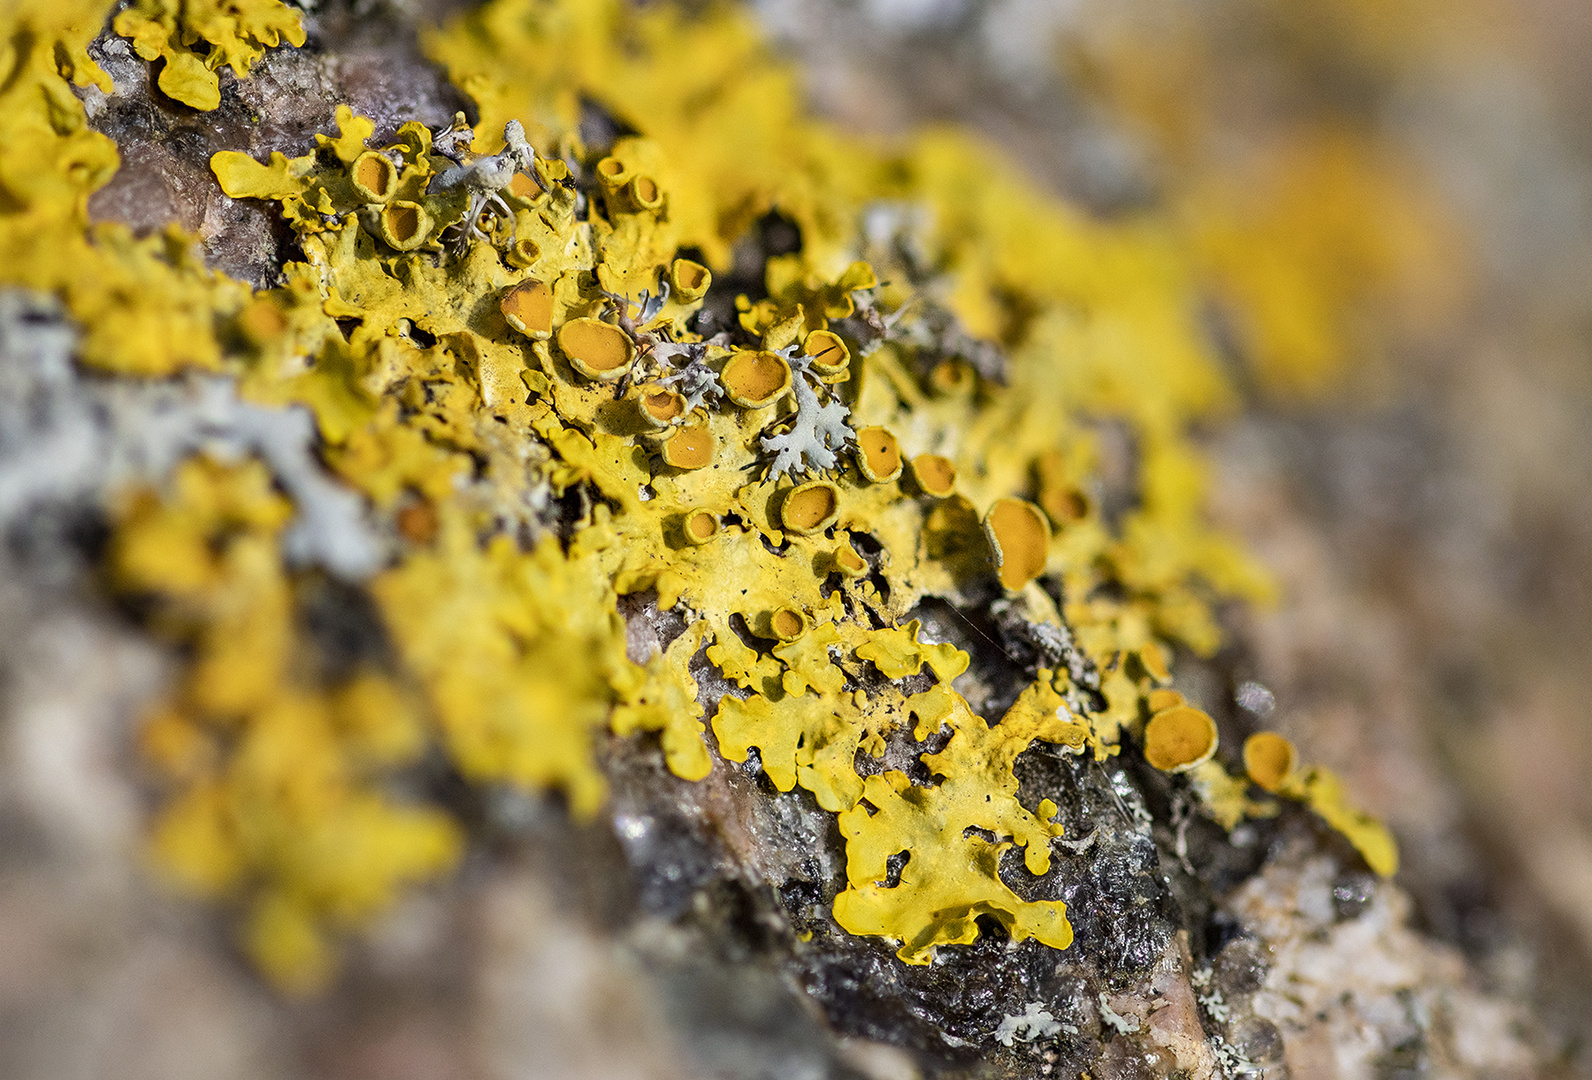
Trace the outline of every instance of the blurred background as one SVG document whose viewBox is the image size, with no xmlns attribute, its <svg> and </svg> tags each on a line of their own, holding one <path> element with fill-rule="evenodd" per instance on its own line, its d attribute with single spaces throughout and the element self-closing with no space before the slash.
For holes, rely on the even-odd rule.
<svg viewBox="0 0 1592 1080">
<path fill-rule="evenodd" d="M 886 133 L 941 120 L 977 127 L 1061 193 L 1104 217 L 1170 216 L 1227 294 L 1260 313 L 1237 325 L 1216 294 L 1210 311 L 1245 397 L 1242 416 L 1209 434 L 1219 468 L 1218 516 L 1250 541 L 1284 585 L 1275 611 L 1245 614 L 1238 664 L 1275 694 L 1271 724 L 1350 777 L 1351 786 L 1394 825 L 1423 928 L 1463 949 L 1502 987 L 1540 989 L 1539 1008 L 1587 1034 L 1592 947 L 1592 390 L 1592 67 L 1592 7 L 1569 0 L 1184 0 L 765 0 L 756 6 L 770 28 L 800 59 L 816 106 L 850 127 Z"/>
<path fill-rule="evenodd" d="M 1526 1002 L 1561 1035 L 1559 1070 L 1585 1074 L 1592 1049 L 1592 449 L 1592 6 L 1573 0 L 760 0 L 751 5 L 780 50 L 799 66 L 815 109 L 848 128 L 887 137 L 928 122 L 971 125 L 1069 200 L 1104 218 L 1168 221 L 1217 282 L 1207 316 L 1225 343 L 1242 407 L 1206 435 L 1217 470 L 1216 515 L 1263 557 L 1284 587 L 1274 610 L 1230 613 L 1239 631 L 1228 660 L 1273 695 L 1269 724 L 1294 738 L 1306 759 L 1332 765 L 1399 836 L 1419 925 L 1464 956 L 1484 985 Z M 24 533 L 9 542 L 29 576 L 0 575 L 4 715 L 0 747 L 0 1075 L 24 1077 L 437 1077 L 516 1074 L 501 1064 L 549 1052 L 524 1032 L 559 1032 L 611 1075 L 671 1075 L 657 1003 L 640 994 L 627 964 L 562 923 L 533 870 L 511 864 L 450 894 L 418 896 L 376 933 L 346 993 L 312 1008 L 275 1002 L 236 961 L 208 912 L 171 902 L 146 881 L 137 850 L 143 798 L 127 764 L 128 726 L 169 661 L 96 605 L 76 570 L 52 579 Z M 324 19 L 410 26 L 454 8 L 393 2 L 325 7 Z M 563 1003 L 525 997 L 539 969 L 578 975 Z M 467 970 L 471 956 L 496 954 L 524 964 Z M 597 1011 L 614 1019 L 614 1033 L 582 1026 Z"/>
</svg>

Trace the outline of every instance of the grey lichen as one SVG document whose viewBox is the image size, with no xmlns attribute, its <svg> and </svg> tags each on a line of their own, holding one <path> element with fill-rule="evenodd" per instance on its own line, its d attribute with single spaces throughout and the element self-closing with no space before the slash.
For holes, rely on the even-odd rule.
<svg viewBox="0 0 1592 1080">
<path fill-rule="evenodd" d="M 706 346 L 698 343 L 684 344 L 662 343 L 654 348 L 653 355 L 659 364 L 663 365 L 671 372 L 658 380 L 660 384 L 681 394 L 684 401 L 684 410 L 687 415 L 699 408 L 710 407 L 718 402 L 723 395 L 723 388 L 716 374 L 706 361 Z M 672 365 L 680 356 L 685 358 L 685 366 L 676 368 Z"/>
<path fill-rule="evenodd" d="M 1124 1017 L 1113 1009 L 1105 992 L 1101 992 L 1097 995 L 1102 1023 L 1109 1026 L 1118 1033 L 1124 1035 L 1133 1034 L 1139 1031 L 1140 1024 L 1137 1017 Z"/>
<path fill-rule="evenodd" d="M 364 500 L 329 476 L 316 457 L 317 435 L 313 419 L 302 407 L 268 408 L 241 402 L 230 379 L 193 377 L 169 383 L 135 383 L 98 379 L 79 370 L 72 359 L 78 335 L 53 300 L 20 290 L 0 290 L 0 527 L 7 527 L 45 504 L 98 503 L 118 486 L 153 482 L 170 473 L 179 461 L 197 451 L 228 459 L 254 455 L 263 459 L 297 511 L 283 542 L 288 557 L 299 565 L 317 565 L 343 580 L 361 580 L 375 571 L 385 558 L 384 546 L 366 520 Z"/>
<path fill-rule="evenodd" d="M 1061 1033 L 1064 1027 L 1038 1002 L 1029 1002 L 1023 1014 L 1006 1016 L 994 1032 L 994 1039 L 1007 1047 L 1013 1047 L 1014 1041 L 1031 1042 Z"/>
<path fill-rule="evenodd" d="M 470 200 L 462 223 L 461 244 L 472 238 L 489 243 L 490 239 L 478 224 L 481 217 L 489 207 L 512 224 L 514 216 L 501 195 L 517 173 L 526 175 L 545 191 L 546 187 L 536 170 L 536 152 L 526 139 L 523 126 L 518 120 L 510 120 L 504 127 L 505 148 L 499 154 L 469 158 L 447 169 L 431 181 L 430 189 L 437 192 L 461 189 L 468 193 Z M 463 156 L 472 131 L 456 122 L 433 138 L 433 147 L 446 154 Z"/>
<path fill-rule="evenodd" d="M 770 478 L 835 468 L 838 462 L 837 454 L 854 440 L 855 433 L 848 423 L 849 409 L 837 399 L 820 402 L 817 381 L 810 372 L 812 357 L 795 354 L 793 346 L 781 351 L 792 369 L 792 390 L 797 412 L 787 421 L 789 429 L 775 434 L 761 436 L 759 444 L 762 452 L 774 455 L 768 473 Z"/>
</svg>

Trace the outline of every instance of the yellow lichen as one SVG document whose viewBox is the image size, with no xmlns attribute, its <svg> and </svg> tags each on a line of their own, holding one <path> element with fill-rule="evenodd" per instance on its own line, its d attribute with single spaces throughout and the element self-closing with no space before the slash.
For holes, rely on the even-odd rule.
<svg viewBox="0 0 1592 1080">
<path fill-rule="evenodd" d="M 1340 778 L 1325 768 L 1315 767 L 1306 771 L 1284 787 L 1283 792 L 1304 802 L 1332 828 L 1342 834 L 1355 848 L 1374 872 L 1389 878 L 1398 870 L 1399 858 L 1396 844 L 1386 825 L 1352 804 Z"/>
<path fill-rule="evenodd" d="M 611 587 L 592 560 L 567 559 L 550 540 L 525 553 L 501 536 L 482 551 L 460 522 L 447 522 L 438 549 L 416 553 L 371 585 L 405 661 L 426 685 L 448 753 L 467 777 L 565 789 L 575 814 L 589 817 L 601 806 L 606 786 L 593 761 L 593 733 L 608 723 L 611 706 L 640 686 L 638 672 L 625 656 L 623 628 L 613 606 Z"/>
<path fill-rule="evenodd" d="M 901 475 L 903 464 L 898 442 L 893 434 L 884 428 L 875 426 L 861 428 L 857 433 L 857 451 L 856 460 L 860 471 L 870 482 L 887 483 L 896 479 Z"/>
<path fill-rule="evenodd" d="M 848 578 L 856 578 L 865 575 L 869 569 L 867 561 L 858 554 L 853 546 L 848 542 L 837 548 L 832 555 L 832 563 L 835 569 Z"/>
<path fill-rule="evenodd" d="M 1279 124 L 1263 138 L 1246 137 L 1240 149 L 1224 126 L 1236 114 L 1231 104 L 1253 90 L 1226 53 L 1214 20 L 1153 4 L 1096 5 L 1089 32 L 1074 44 L 1091 75 L 1087 83 L 1159 153 L 1169 201 L 1219 304 L 1232 321 L 1238 351 L 1263 388 L 1286 395 L 1319 394 L 1344 384 L 1346 374 L 1386 351 L 1389 336 L 1434 325 L 1457 310 L 1470 270 L 1454 221 L 1441 205 L 1416 156 L 1367 126 L 1349 123 L 1328 95 L 1301 94 L 1286 81 L 1312 78 L 1311 63 L 1273 66 L 1277 96 L 1306 106 L 1259 122 Z M 1364 81 L 1385 79 L 1461 19 L 1444 9 L 1409 3 L 1372 8 L 1356 0 L 1329 0 L 1307 15 L 1285 3 L 1257 0 L 1235 5 L 1232 17 L 1270 23 L 1297 55 L 1342 55 Z"/>
<path fill-rule="evenodd" d="M 432 183 L 453 165 L 421 124 L 403 124 L 392 147 L 370 147 L 374 124 L 348 110 L 299 157 L 216 153 L 211 168 L 228 196 L 273 201 L 302 250 L 278 288 L 254 292 L 205 269 L 188 237 L 88 225 L 86 199 L 117 167 L 114 146 L 89 130 L 69 83 L 110 85 L 84 52 L 105 10 L 31 3 L 4 16 L 17 57 L 0 97 L 0 279 L 59 294 L 85 330 L 80 359 L 109 372 L 164 377 L 189 366 L 228 373 L 249 401 L 310 409 L 326 461 L 392 539 L 390 560 L 367 585 L 393 649 L 392 667 L 326 676 L 294 613 L 316 572 L 287 567 L 280 537 L 292 512 L 260 465 L 185 464 L 168 491 L 140 493 L 121 510 L 110 562 L 118 587 L 149 599 L 153 625 L 194 655 L 176 693 L 152 712 L 141 743 L 170 792 L 153 829 L 158 862 L 193 887 L 239 900 L 250 952 L 283 985 L 308 986 L 330 972 L 329 933 L 373 913 L 405 882 L 442 872 L 457 857 L 461 828 L 436 808 L 394 803 L 381 776 L 433 749 L 469 781 L 560 791 L 578 817 L 597 813 L 606 789 L 597 750 L 605 732 L 656 735 L 671 770 L 694 780 L 713 768 L 691 663 L 700 651 L 735 687 L 710 720 L 722 756 L 745 761 L 755 746 L 768 780 L 841 816 L 848 880 L 833 909 L 845 929 L 897 940 L 904 961 L 928 963 L 936 946 L 973 940 L 980 914 L 1059 949 L 1072 939 L 1063 904 L 1023 902 L 1000 877 L 1001 852 L 1020 845 L 1030 872 L 1049 868 L 1055 806 L 1020 804 L 1012 762 L 1038 740 L 1106 759 L 1163 703 L 1167 643 L 1209 653 L 1220 640 L 1212 608 L 1220 597 L 1266 598 L 1266 578 L 1203 519 L 1204 469 L 1190 431 L 1234 401 L 1199 311 L 1207 286 L 1172 222 L 1101 223 L 1042 192 L 988 146 L 948 130 L 920 134 L 890 153 L 806 117 L 795 78 L 771 59 L 743 14 L 601 0 L 497 0 L 426 37 L 426 47 L 480 110 L 476 150 L 493 152 L 518 120 L 541 155 L 499 193 L 506 211 L 482 213 L 465 192 Z M 988 587 L 992 557 L 1024 618 L 1068 631 L 1099 692 L 1045 668 L 996 725 L 979 718 L 951 685 L 970 661 L 955 645 L 923 642 L 911 612 L 925 597 L 965 603 Z M 255 7 L 198 63 L 179 12 L 144 0 L 117 19 L 166 59 L 177 92 L 202 105 L 215 69 L 290 31 L 269 2 Z M 766 261 L 762 298 L 737 297 L 734 346 L 701 341 L 691 319 L 751 223 L 775 208 L 801 230 L 801 251 Z M 1109 525 L 1089 495 L 1097 417 L 1115 417 L 1136 437 L 1138 505 Z M 896 244 L 872 250 L 858 228 L 864 206 L 909 201 L 932 223 L 909 238 L 936 287 L 915 293 Z M 647 591 L 687 619 L 686 631 L 643 665 L 628 659 L 618 597 Z M 1384 868 L 1392 844 L 1345 805 L 1331 775 L 1313 769 L 1279 789 L 1306 801 Z M 919 355 L 926 305 L 1004 358 L 998 380 L 961 359 Z M 919 754 L 930 784 L 857 763 L 949 731 L 943 751 Z M 605 108 L 641 134 L 589 151 L 578 137 L 583 100 Z M 1266 809 L 1232 797 L 1206 761 L 1186 774 L 1227 825 Z M 543 504 L 569 494 L 562 538 L 504 510 Z M 913 332 L 848 341 L 853 314 Z"/>
<path fill-rule="evenodd" d="M 307 40 L 298 11 L 276 0 L 136 0 L 113 19 L 114 32 L 129 39 L 138 55 L 146 60 L 163 60 L 157 86 L 169 97 L 200 110 L 215 110 L 221 102 L 216 71 L 229 65 L 237 77 L 245 77 L 267 48 L 285 42 L 298 47 Z"/>
<path fill-rule="evenodd" d="M 812 358 L 810 367 L 824 382 L 840 382 L 849 378 L 850 352 L 844 341 L 836 334 L 827 330 L 818 330 L 808 335 L 803 345 L 803 354 Z"/>
<path fill-rule="evenodd" d="M 835 900 L 835 917 L 852 933 L 878 934 L 902 941 L 897 954 L 908 963 L 930 963 L 936 945 L 972 942 L 979 934 L 974 920 L 981 915 L 994 915 L 1017 940 L 1033 937 L 1054 948 L 1066 948 L 1073 938 L 1064 903 L 1056 901 L 1023 902 L 1002 882 L 998 872 L 1001 853 L 1011 846 L 1024 847 L 1024 862 L 1030 873 L 1045 874 L 1050 864 L 1050 839 L 1062 830 L 1049 820 L 1056 808 L 1045 801 L 1032 813 L 1018 803 L 1011 762 L 1036 739 L 1066 743 L 1077 726 L 1055 715 L 1008 715 L 994 727 L 972 714 L 957 695 L 942 696 L 935 709 L 918 712 L 917 737 L 949 725 L 953 733 L 943 752 L 921 757 L 940 780 L 935 786 L 918 787 L 899 771 L 870 776 L 863 782 L 860 803 L 839 814 L 840 829 L 847 840 L 847 877 L 851 887 Z M 896 884 L 889 884 L 889 859 L 906 853 Z"/>
<path fill-rule="evenodd" d="M 1042 510 L 1025 500 L 1013 498 L 1003 498 L 996 501 L 984 518 L 984 528 L 990 545 L 992 558 L 1002 585 L 1009 591 L 1017 591 L 1040 574 L 1045 568 L 1048 557 L 1050 530 Z"/>
<path fill-rule="evenodd" d="M 702 707 L 698 701 L 696 680 L 689 674 L 688 665 L 699 649 L 708 625 L 700 620 L 686 630 L 662 653 L 652 658 L 646 668 L 646 679 L 639 690 L 615 709 L 610 724 L 616 735 L 627 735 L 642 731 L 659 731 L 666 763 L 675 774 L 687 780 L 700 780 L 711 772 L 712 760 L 703 741 Z"/>
<path fill-rule="evenodd" d="M 427 210 L 421 204 L 408 200 L 394 200 L 381 208 L 377 215 L 380 235 L 395 251 L 411 251 L 423 245 L 429 239 L 433 223 Z"/>
<path fill-rule="evenodd" d="M 826 481 L 811 481 L 789 490 L 784 496 L 780 510 L 780 522 L 786 531 L 805 536 L 821 532 L 836 520 L 840 509 L 839 495 L 836 486 Z"/>
<path fill-rule="evenodd" d="M 688 303 L 701 299 L 707 292 L 712 280 L 712 275 L 708 268 L 690 259 L 678 258 L 671 263 L 670 272 L 670 281 L 677 299 Z"/>
<path fill-rule="evenodd" d="M 507 323 L 517 331 L 533 339 L 544 340 L 551 336 L 553 321 L 553 292 L 545 282 L 530 280 L 521 283 L 505 293 L 500 303 L 500 309 Z"/>
<path fill-rule="evenodd" d="M 857 649 L 859 659 L 871 661 L 888 679 L 901 679 L 918 673 L 926 663 L 940 683 L 947 683 L 966 670 L 969 662 L 967 654 L 949 644 L 925 644 L 918 641 L 921 625 L 920 620 L 913 620 L 904 627 L 883 629 L 870 634 L 866 642 Z"/>
<path fill-rule="evenodd" d="M 558 331 L 558 344 L 573 367 L 586 378 L 601 381 L 612 381 L 621 378 L 627 373 L 634 358 L 634 342 L 615 326 L 595 319 L 583 318 L 565 323 Z"/>
<path fill-rule="evenodd" d="M 159 864 L 174 881 L 199 892 L 229 896 L 244 912 L 246 947 L 266 972 L 287 988 L 309 990 L 322 984 L 335 966 L 327 929 L 359 923 L 384 907 L 402 884 L 433 876 L 451 866 L 461 853 L 461 829 L 439 809 L 397 801 L 382 789 L 381 772 L 417 762 L 429 741 L 422 712 L 384 672 L 367 668 L 333 679 L 315 675 L 295 630 L 294 582 L 282 563 L 278 537 L 292 513 L 259 463 L 220 467 L 201 457 L 183 465 L 165 497 L 146 490 L 128 501 L 109 561 L 118 589 L 155 601 L 156 626 L 194 651 L 194 661 L 170 697 L 156 706 L 143 738 L 173 795 L 154 821 L 152 841 Z"/>
<path fill-rule="evenodd" d="M 1254 800 L 1249 797 L 1249 787 L 1243 778 L 1233 776 L 1216 760 L 1207 760 L 1192 767 L 1186 772 L 1190 785 L 1198 796 L 1201 810 L 1209 817 L 1228 830 L 1234 829 L 1247 818 L 1263 818 L 1276 816 L 1279 808 L 1275 802 Z"/>
<path fill-rule="evenodd" d="M 707 428 L 694 427 L 680 430 L 669 438 L 663 445 L 661 456 L 664 463 L 672 467 L 683 470 L 703 469 L 713 462 L 715 443 L 711 433 Z"/>
<path fill-rule="evenodd" d="M 1294 773 L 1297 765 L 1295 749 L 1291 741 L 1277 733 L 1263 731 L 1251 735 L 1245 742 L 1243 748 L 1243 761 L 1247 775 L 1256 785 L 1271 793 L 1278 792 Z"/>
<path fill-rule="evenodd" d="M 1202 710 L 1179 704 L 1156 712 L 1145 727 L 1145 758 L 1153 766 L 1164 771 L 1179 772 L 1188 770 L 1209 760 L 1215 752 L 1218 742 L 1216 726 L 1211 717 Z"/>
<path fill-rule="evenodd" d="M 639 417 L 649 426 L 657 428 L 665 428 L 684 417 L 687 411 L 685 398 L 679 393 L 657 385 L 642 388 L 636 399 Z"/>
<path fill-rule="evenodd" d="M 808 630 L 809 622 L 805 614 L 796 608 L 785 607 L 776 610 L 769 616 L 769 626 L 775 637 L 784 642 L 794 641 Z"/>
<path fill-rule="evenodd" d="M 720 374 L 729 399 L 744 408 L 757 409 L 767 407 L 785 395 L 791 388 L 792 375 L 789 364 L 775 353 L 759 351 L 742 351 L 735 354 Z"/>
<path fill-rule="evenodd" d="M 688 512 L 685 516 L 682 526 L 688 542 L 698 545 L 708 542 L 719 531 L 720 523 L 718 516 L 707 510 L 697 509 Z"/>
<path fill-rule="evenodd" d="M 948 497 L 955 491 L 956 470 L 953 462 L 941 455 L 933 454 L 923 454 L 911 459 L 912 478 L 923 493 L 939 498 Z"/>
<path fill-rule="evenodd" d="M 397 189 L 398 179 L 397 168 L 385 154 L 374 151 L 363 151 L 350 166 L 350 179 L 356 193 L 371 203 L 383 203 L 390 199 Z"/>
</svg>

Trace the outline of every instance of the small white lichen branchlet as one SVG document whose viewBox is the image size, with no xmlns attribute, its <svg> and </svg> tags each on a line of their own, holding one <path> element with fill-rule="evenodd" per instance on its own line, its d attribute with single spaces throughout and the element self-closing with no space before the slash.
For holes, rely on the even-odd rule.
<svg viewBox="0 0 1592 1080">
<path fill-rule="evenodd" d="M 430 185 L 433 189 L 443 191 L 462 188 L 473 193 L 498 192 L 508 186 L 516 173 L 525 172 L 534 179 L 535 150 L 526 139 L 523 126 L 518 120 L 511 120 L 505 126 L 505 149 L 498 154 L 479 157 L 454 165 L 437 176 Z"/>
<path fill-rule="evenodd" d="M 1230 1016 L 1230 1009 L 1220 992 L 1213 986 L 1213 970 L 1208 966 L 1203 966 L 1190 973 L 1189 980 L 1195 991 L 1196 1002 L 1207 1018 L 1215 1025 L 1226 1025 Z M 1261 1075 L 1265 1071 L 1262 1067 L 1249 1059 L 1243 1052 L 1229 1042 L 1219 1033 L 1212 1033 L 1206 1037 L 1224 1076 L 1231 1078 L 1247 1078 Z"/>
<path fill-rule="evenodd" d="M 471 238 L 490 243 L 490 239 L 480 227 L 480 218 L 489 208 L 501 215 L 512 224 L 514 215 L 501 195 L 518 172 L 527 175 L 543 190 L 547 190 L 535 168 L 536 152 L 526 139 L 523 126 L 518 120 L 511 120 L 504 126 L 505 149 L 499 153 L 462 160 L 472 132 L 469 128 L 459 128 L 458 123 L 433 137 L 433 149 L 459 162 L 434 178 L 428 188 L 433 191 L 465 190 L 470 199 L 463 223 L 461 243 Z"/>
<path fill-rule="evenodd" d="M 1209 1035 L 1207 1040 L 1217 1061 L 1223 1075 L 1233 1080 L 1262 1076 L 1265 1071 L 1263 1067 L 1250 1060 L 1240 1051 L 1219 1034 Z"/>
<path fill-rule="evenodd" d="M 660 384 L 680 394 L 684 400 L 684 414 L 689 415 L 697 409 L 714 405 L 723 397 L 723 389 L 717 375 L 706 361 L 707 347 L 700 343 L 679 344 L 665 341 L 653 348 L 653 358 L 671 372 L 658 380 Z M 680 356 L 686 359 L 683 367 L 674 367 L 675 362 Z"/>
<path fill-rule="evenodd" d="M 879 310 L 876 300 L 867 290 L 855 290 L 852 294 L 856 303 L 856 310 L 845 322 L 849 333 L 856 339 L 860 355 L 869 356 L 888 340 L 898 339 L 897 326 L 919 298 L 915 295 L 888 315 Z"/>
<path fill-rule="evenodd" d="M 994 1039 L 1010 1048 L 1017 1040 L 1026 1043 L 1053 1036 L 1062 1032 L 1064 1027 L 1038 1002 L 1029 1002 L 1023 1014 L 1005 1016 L 994 1032 Z"/>
<path fill-rule="evenodd" d="M 1052 838 L 1052 844 L 1060 847 L 1074 855 L 1081 855 L 1088 852 L 1100 838 L 1100 829 L 1095 828 L 1083 837 L 1075 840 L 1070 840 L 1060 837 Z"/>
<path fill-rule="evenodd" d="M 1102 1022 L 1113 1028 L 1117 1033 L 1125 1035 L 1139 1032 L 1140 1022 L 1137 1017 L 1125 1017 L 1115 1011 L 1110 1004 L 1106 993 L 1102 991 L 1098 995 L 1099 1008 Z"/>
<path fill-rule="evenodd" d="M 629 296 L 603 290 L 602 294 L 612 305 L 616 314 L 617 325 L 636 341 L 638 345 L 647 346 L 656 343 L 656 338 L 642 329 L 659 315 L 670 294 L 670 287 L 667 281 L 662 281 L 656 294 L 644 289 L 636 300 L 632 300 Z M 636 314 L 631 314 L 633 308 Z"/>
<path fill-rule="evenodd" d="M 849 409 L 837 400 L 820 403 L 816 381 L 809 371 L 813 357 L 794 355 L 795 345 L 779 351 L 793 369 L 792 390 L 798 411 L 789 419 L 788 431 L 760 436 L 759 445 L 762 452 L 773 455 L 768 474 L 771 480 L 790 474 L 833 469 L 839 464 L 837 454 L 854 440 L 855 433 L 848 423 Z"/>
<path fill-rule="evenodd" d="M 1227 1023 L 1230 1011 L 1221 993 L 1212 986 L 1212 970 L 1207 966 L 1195 970 L 1190 976 L 1190 983 L 1195 989 L 1197 1002 L 1211 1019 L 1220 1023 Z"/>
<path fill-rule="evenodd" d="M 463 163 L 474 136 L 473 128 L 467 123 L 464 112 L 455 113 L 454 122 L 449 127 L 433 132 L 431 147 L 433 151 L 458 163 Z"/>
<path fill-rule="evenodd" d="M 667 281 L 660 281 L 657 293 L 643 289 L 635 300 L 626 295 L 601 289 L 601 294 L 608 302 L 608 312 L 617 327 L 635 343 L 635 360 L 618 385 L 623 392 L 639 374 L 649 371 L 671 371 L 673 366 L 667 366 L 671 357 L 694 346 L 677 345 L 670 340 L 666 330 L 660 332 L 646 329 L 661 312 L 671 292 Z M 695 405 L 689 405 L 685 411 L 687 416 Z"/>
</svg>

